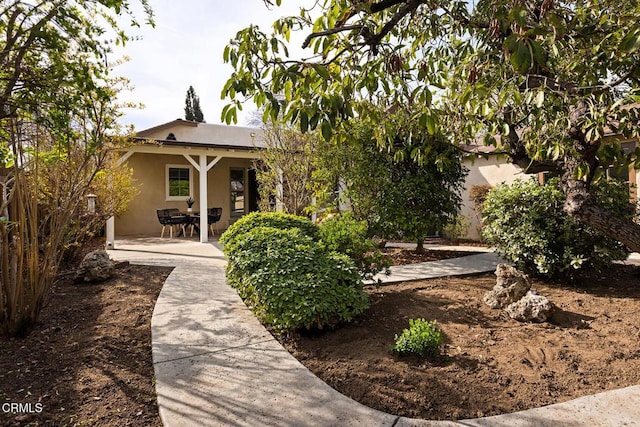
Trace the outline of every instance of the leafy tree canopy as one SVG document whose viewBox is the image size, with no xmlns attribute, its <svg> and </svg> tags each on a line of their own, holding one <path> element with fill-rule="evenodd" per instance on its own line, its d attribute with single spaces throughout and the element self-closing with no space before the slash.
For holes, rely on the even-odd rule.
<svg viewBox="0 0 640 427">
<path fill-rule="evenodd" d="M 139 26 L 129 1 L 123 0 L 80 0 L 26 1 L 2 0 L 0 6 L 0 118 L 15 117 L 19 110 L 33 112 L 39 110 L 41 106 L 55 104 L 73 109 L 80 100 L 78 96 L 71 94 L 67 97 L 63 96 L 65 85 L 86 92 L 99 90 L 110 67 L 107 56 L 111 51 L 113 44 L 123 44 L 130 39 L 118 23 L 117 16 L 129 16 L 131 26 Z M 146 22 L 153 25 L 153 15 L 147 0 L 139 0 L 145 11 Z M 106 100 L 110 94 L 102 93 Z"/>
<path fill-rule="evenodd" d="M 276 118 L 280 113 L 303 131 L 319 127 L 325 139 L 344 134 L 344 120 L 356 116 L 377 124 L 387 108 L 400 105 L 408 109 L 429 135 L 442 134 L 454 142 L 490 144 L 510 155 L 513 161 L 530 172 L 551 171 L 561 176 L 562 189 L 567 195 L 565 211 L 609 234 L 636 250 L 640 250 L 640 227 L 594 205 L 591 186 L 609 166 L 633 163 L 640 168 L 640 149 L 624 150 L 621 142 L 639 135 L 640 25 L 640 4 L 634 0 L 534 0 L 324 0 L 294 16 L 277 20 L 270 35 L 253 26 L 240 31 L 224 51 L 224 59 L 235 68 L 222 93 L 232 101 L 223 111 L 223 120 L 233 121 L 237 110 L 247 98 L 265 108 L 265 115 Z M 288 57 L 292 31 L 306 34 L 303 46 L 309 54 L 307 58 Z M 394 136 L 380 126 L 377 141 L 390 146 Z"/>
</svg>

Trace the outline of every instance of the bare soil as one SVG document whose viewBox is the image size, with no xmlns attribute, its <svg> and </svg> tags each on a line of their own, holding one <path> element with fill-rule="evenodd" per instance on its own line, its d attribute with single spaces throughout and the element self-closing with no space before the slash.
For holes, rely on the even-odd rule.
<svg viewBox="0 0 640 427">
<path fill-rule="evenodd" d="M 81 425 L 104 426 L 161 426 L 156 400 L 151 349 L 150 319 L 157 297 L 171 269 L 119 264 L 114 278 L 98 284 L 74 284 L 70 275 L 65 275 L 52 287 L 50 299 L 35 330 L 24 339 L 0 337 L 0 426 L 77 426 Z M 11 411 L 11 404 L 22 404 L 18 411 Z"/>
<path fill-rule="evenodd" d="M 533 287 L 557 305 L 551 322 L 542 324 L 523 324 L 503 316 L 499 310 L 492 310 L 482 302 L 482 296 L 495 285 L 495 276 L 488 274 L 427 280 L 367 288 L 372 303 L 370 309 L 356 321 L 338 330 L 322 333 L 278 337 L 288 350 L 318 376 L 337 390 L 370 407 L 398 415 L 430 419 L 464 419 L 512 412 L 564 401 L 586 395 L 640 383 L 640 266 L 613 265 L 603 276 L 581 281 L 578 286 L 535 282 Z M 442 355 L 434 360 L 395 356 L 390 350 L 396 334 L 400 334 L 412 317 L 436 321 L 446 337 Z"/>
<path fill-rule="evenodd" d="M 415 252 L 417 251 L 398 248 L 385 248 L 381 252 L 392 259 L 392 265 L 403 265 L 434 261 L 479 254 L 476 252 L 441 250 L 432 250 L 426 249 L 421 253 Z"/>
<path fill-rule="evenodd" d="M 279 337 L 288 349 L 322 379 L 340 391 L 369 406 L 399 415 L 437 419 L 457 419 L 509 412 L 562 401 L 591 393 L 640 383 L 640 267 L 614 266 L 604 276 L 581 282 L 582 288 L 536 282 L 534 287 L 547 296 L 559 307 L 550 324 L 518 324 L 481 304 L 482 295 L 495 284 L 493 274 L 447 278 L 367 288 L 372 300 L 371 308 L 354 323 L 336 331 L 315 335 Z M 116 278 L 100 284 L 78 285 L 66 275 L 53 286 L 50 300 L 36 329 L 25 339 L 0 338 L 0 403 L 30 404 L 33 414 L 0 413 L 0 426 L 46 425 L 161 426 L 157 408 L 151 354 L 150 320 L 156 298 L 171 269 L 125 265 L 118 266 Z M 394 339 L 416 316 L 437 320 L 447 339 L 438 360 L 397 357 L 389 351 Z M 435 251 L 416 259 L 424 261 L 445 255 Z M 398 254 L 397 262 L 403 263 L 414 255 Z M 448 257 L 461 255 L 452 251 Z M 40 413 L 35 404 L 43 405 Z"/>
</svg>

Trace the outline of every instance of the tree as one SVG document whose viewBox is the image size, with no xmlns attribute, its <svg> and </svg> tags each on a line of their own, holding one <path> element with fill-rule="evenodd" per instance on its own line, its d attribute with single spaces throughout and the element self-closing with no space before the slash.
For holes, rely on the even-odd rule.
<svg viewBox="0 0 640 427">
<path fill-rule="evenodd" d="M 351 137 L 331 150 L 324 150 L 324 168 L 334 170 L 336 176 L 340 176 L 346 185 L 346 196 L 356 217 L 367 221 L 370 233 L 383 238 L 400 238 L 416 241 L 418 253 L 423 250 L 423 242 L 428 235 L 442 230 L 444 226 L 454 220 L 461 206 L 460 194 L 467 171 L 462 164 L 462 153 L 459 149 L 440 137 L 433 137 L 415 131 L 418 124 L 412 125 L 408 112 L 397 111 L 388 115 L 384 123 L 378 123 L 395 135 L 392 150 L 381 150 L 376 144 L 373 126 L 366 122 L 351 122 Z M 411 152 L 419 146 L 424 152 L 418 160 L 411 159 Z"/>
<path fill-rule="evenodd" d="M 202 111 L 200 107 L 199 97 L 195 93 L 194 87 L 190 86 L 187 92 L 185 102 L 185 119 L 188 120 L 203 123 L 205 122 Z"/>
<path fill-rule="evenodd" d="M 114 150 L 124 142 L 117 120 L 120 115 L 118 106 L 114 102 L 121 83 L 108 78 L 109 66 L 107 59 L 111 44 L 103 39 L 108 28 L 116 33 L 116 43 L 124 43 L 128 38 L 116 24 L 116 15 L 130 14 L 130 3 L 123 1 L 40 1 L 39 2 L 5 1 L 0 4 L 0 70 L 0 165 L 6 172 L 0 210 L 4 214 L 0 220 L 0 334 L 23 335 L 29 332 L 36 323 L 58 269 L 64 251 L 91 221 L 86 215 L 86 196 L 90 191 L 112 186 L 97 177 L 106 168 Z M 105 204 L 101 215 L 112 215 L 125 199 L 112 199 Z M 147 12 L 148 22 L 152 24 L 152 14 L 145 0 L 140 0 Z"/>
<path fill-rule="evenodd" d="M 364 99 L 378 106 L 407 106 L 428 135 L 442 133 L 450 140 L 462 143 L 483 143 L 501 149 L 528 173 L 549 171 L 561 177 L 560 184 L 566 198 L 563 209 L 574 218 L 625 244 L 631 250 L 640 251 L 640 225 L 596 204 L 591 186 L 609 166 L 640 165 L 640 148 L 625 150 L 622 143 L 640 135 L 639 83 L 640 77 L 640 4 L 634 0 L 570 1 L 538 0 L 532 1 L 510 0 L 418 0 L 340 1 L 324 0 L 316 8 L 302 9 L 298 16 L 282 18 L 274 23 L 274 34 L 267 35 L 254 26 L 240 31 L 224 51 L 224 59 L 235 68 L 222 93 L 233 101 L 223 111 L 223 120 L 232 121 L 245 99 L 251 99 L 274 117 L 282 111 L 285 120 L 297 124 L 303 132 L 318 127 L 326 139 L 347 134 L 343 120 L 356 115 L 373 123 L 380 122 L 380 112 L 371 109 Z M 288 58 L 288 44 L 292 30 L 307 33 L 303 46 L 313 52 L 308 59 Z M 394 137 L 381 128 L 376 138 L 390 147 Z M 411 154 L 420 157 L 421 148 Z"/>
<path fill-rule="evenodd" d="M 275 201 L 276 206 L 280 204 L 285 212 L 296 215 L 304 215 L 306 209 L 312 204 L 313 190 L 313 160 L 317 147 L 318 136 L 312 133 L 303 134 L 295 130 L 289 129 L 278 123 L 270 123 L 263 126 L 266 148 L 257 164 L 258 171 L 257 176 L 261 201 L 261 210 L 268 211 L 271 207 L 271 202 Z"/>
</svg>

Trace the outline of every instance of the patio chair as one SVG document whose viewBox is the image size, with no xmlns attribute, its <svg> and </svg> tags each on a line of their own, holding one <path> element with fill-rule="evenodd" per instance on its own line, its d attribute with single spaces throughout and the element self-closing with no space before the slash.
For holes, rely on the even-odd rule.
<svg viewBox="0 0 640 427">
<path fill-rule="evenodd" d="M 185 231 L 184 227 L 188 224 L 188 218 L 184 215 L 180 214 L 179 209 L 158 209 L 157 212 L 158 219 L 161 225 L 162 225 L 161 238 L 163 238 L 166 225 L 169 226 L 170 234 L 170 238 L 173 238 L 173 226 L 177 225 L 182 227 L 183 235 Z"/>
<path fill-rule="evenodd" d="M 222 213 L 222 208 L 218 207 L 219 208 L 209 208 L 208 211 L 208 220 L 209 228 L 213 236 L 214 234 L 214 237 L 217 231 L 217 225 L 216 225 L 220 220 Z"/>
</svg>

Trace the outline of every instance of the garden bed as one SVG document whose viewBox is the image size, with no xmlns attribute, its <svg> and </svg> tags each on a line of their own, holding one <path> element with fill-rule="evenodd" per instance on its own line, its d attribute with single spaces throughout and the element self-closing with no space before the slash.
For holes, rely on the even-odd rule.
<svg viewBox="0 0 640 427">
<path fill-rule="evenodd" d="M 492 274 L 437 279 L 367 288 L 372 302 L 370 309 L 354 323 L 335 331 L 301 336 L 279 337 L 284 346 L 314 373 L 337 390 L 366 405 L 392 414 L 429 419 L 465 419 L 512 412 L 564 401 L 586 395 L 640 383 L 640 267 L 615 265 L 602 277 L 581 282 L 581 288 L 534 282 L 534 287 L 559 307 L 551 322 L 543 324 L 522 324 L 502 316 L 482 303 L 482 295 L 496 283 Z M 421 318 L 437 321 L 445 336 L 443 355 L 433 362 L 415 357 L 397 357 L 390 352 L 395 336 L 407 327 L 409 318 Z"/>
<path fill-rule="evenodd" d="M 590 286 L 584 289 L 535 283 L 535 287 L 561 307 L 551 324 L 523 325 L 502 317 L 479 302 L 484 293 L 496 282 L 492 274 L 447 278 L 367 288 L 373 306 L 354 323 L 336 331 L 309 336 L 279 337 L 288 349 L 322 379 L 340 391 L 369 406 L 395 414 L 421 418 L 450 419 L 493 415 L 554 403 L 597 392 L 640 383 L 640 267 L 614 266 L 601 279 L 583 282 Z M 0 339 L 0 402 L 43 404 L 42 414 L 0 415 L 0 426 L 83 424 L 145 426 L 160 425 L 153 380 L 149 323 L 155 300 L 170 269 L 121 265 L 116 278 L 102 284 L 76 285 L 68 277 L 56 284 L 36 330 L 26 339 Z M 394 336 L 408 326 L 408 318 L 436 319 L 446 335 L 443 356 L 433 362 L 394 356 L 390 351 Z"/>
<path fill-rule="evenodd" d="M 418 253 L 414 250 L 399 248 L 385 248 L 381 252 L 389 257 L 390 257 L 394 266 L 412 264 L 426 262 L 437 261 L 447 259 L 479 254 L 480 252 L 475 252 L 447 250 L 436 250 L 426 249 L 422 252 Z"/>
<path fill-rule="evenodd" d="M 0 336 L 0 404 L 10 403 L 27 405 L 28 413 L 16 414 L 0 413 L 0 426 L 46 425 L 143 426 L 161 426 L 156 400 L 151 350 L 150 320 L 157 297 L 171 269 L 120 264 L 113 279 L 97 284 L 74 284 L 69 275 L 54 285 L 49 302 L 41 314 L 40 323 L 26 339 L 8 339 Z"/>
</svg>

